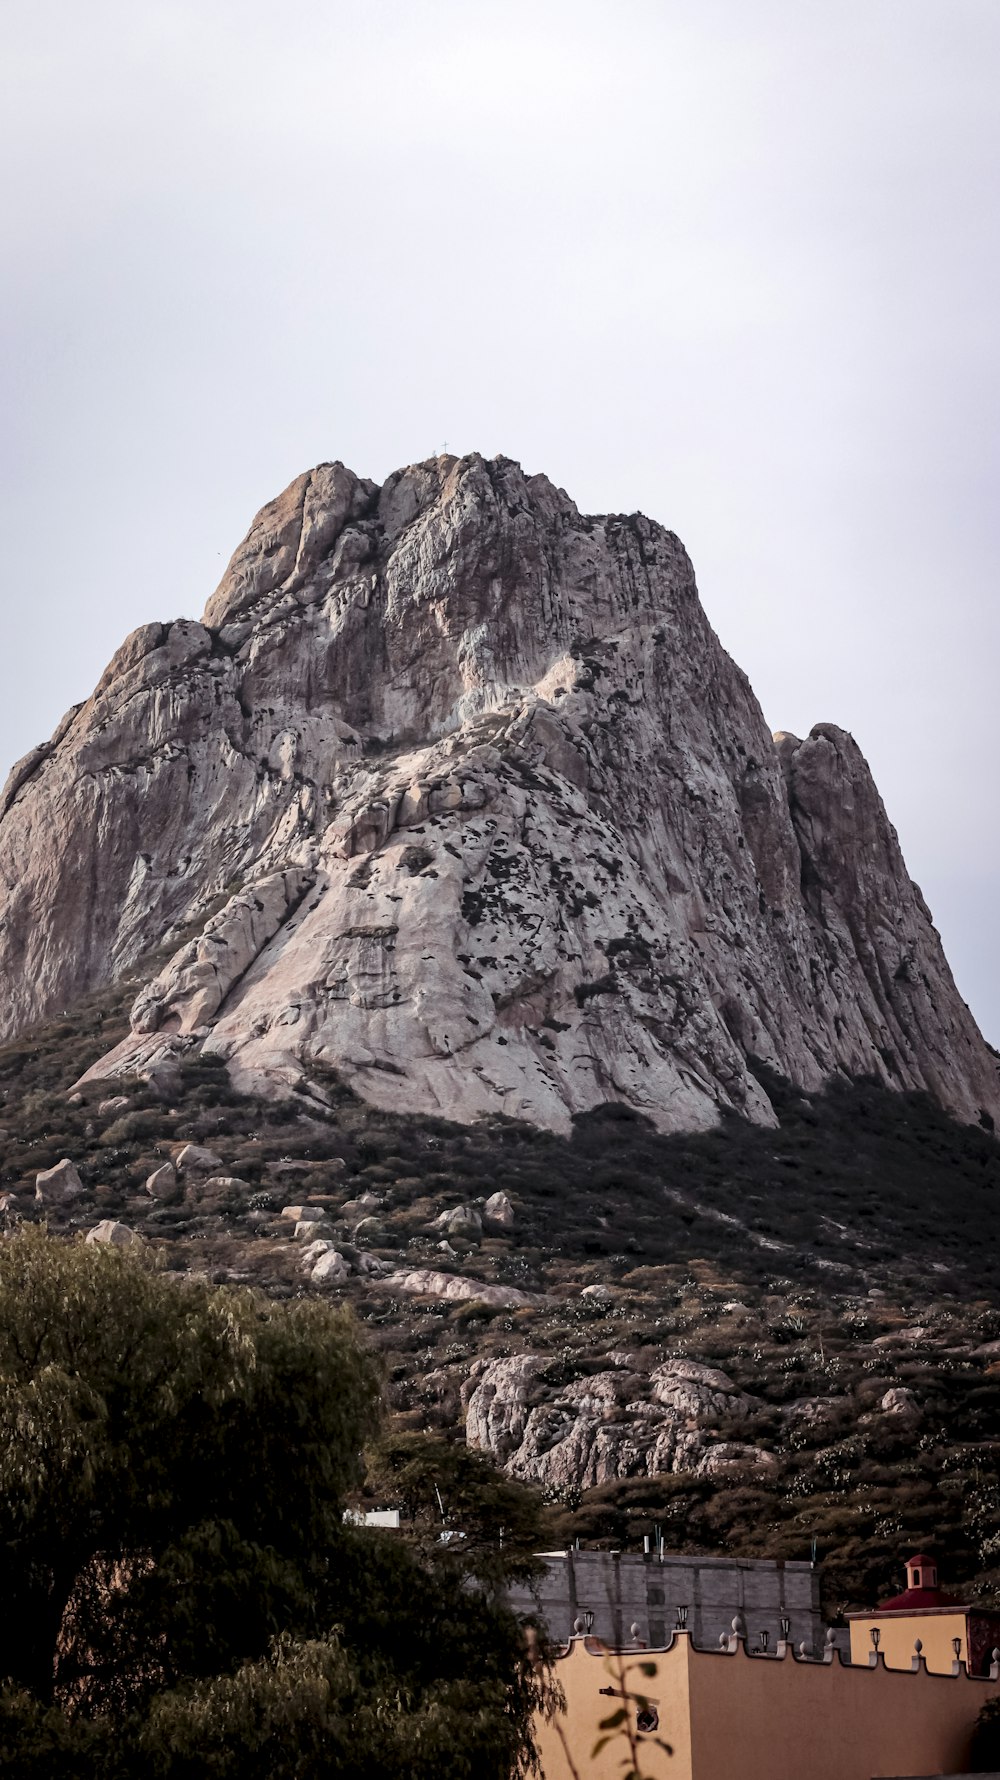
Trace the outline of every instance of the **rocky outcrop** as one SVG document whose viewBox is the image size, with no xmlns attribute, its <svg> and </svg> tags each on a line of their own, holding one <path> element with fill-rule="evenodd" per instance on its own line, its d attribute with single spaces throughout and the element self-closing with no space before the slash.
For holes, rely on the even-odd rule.
<svg viewBox="0 0 1000 1780">
<path fill-rule="evenodd" d="M 683 1471 L 706 1475 L 738 1466 L 767 1464 L 766 1455 L 750 1443 L 710 1438 L 719 1423 L 742 1419 L 756 1406 L 753 1398 L 741 1392 L 724 1373 L 684 1357 L 674 1357 L 646 1371 L 633 1355 L 610 1355 L 608 1368 L 561 1385 L 551 1384 L 552 1357 L 525 1352 L 508 1358 L 476 1361 L 464 1392 L 467 1443 L 490 1454 L 513 1476 L 556 1493 L 591 1487 L 618 1478 Z"/>
<path fill-rule="evenodd" d="M 491 1308 L 513 1308 L 539 1304 L 539 1296 L 508 1286 L 487 1284 L 476 1279 L 423 1268 L 389 1272 L 381 1283 L 386 1290 L 407 1295 L 435 1297 L 446 1301 L 463 1301 L 480 1303 Z"/>
<path fill-rule="evenodd" d="M 722 650 L 700 607 L 690 562 L 675 536 L 640 515 L 587 517 L 543 477 L 476 456 L 417 464 L 377 487 L 333 463 L 301 477 L 257 517 L 200 622 L 147 625 L 124 643 L 91 698 L 13 772 L 0 807 L 0 1031 L 7 1035 L 132 966 L 151 946 L 175 948 L 136 1001 L 131 1035 L 91 1073 L 137 1072 L 166 1083 L 178 1057 L 200 1048 L 223 1056 L 238 1087 L 319 1097 L 330 1068 L 377 1105 L 467 1120 L 498 1111 L 566 1131 L 573 1114 L 609 1100 L 633 1105 L 663 1129 L 710 1127 L 727 1108 L 764 1124 L 773 1120 L 757 1059 L 812 1091 L 838 1071 L 928 1091 L 963 1119 L 1000 1118 L 997 1067 L 963 1004 L 857 744 L 833 725 L 771 740 L 746 678 Z"/>
</svg>

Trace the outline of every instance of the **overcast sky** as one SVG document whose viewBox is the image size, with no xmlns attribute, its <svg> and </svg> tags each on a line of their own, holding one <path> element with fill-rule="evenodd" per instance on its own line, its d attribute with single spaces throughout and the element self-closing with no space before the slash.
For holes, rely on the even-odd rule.
<svg viewBox="0 0 1000 1780">
<path fill-rule="evenodd" d="M 0 89 L 2 154 L 3 651 L 0 660 L 0 773 L 85 696 L 125 633 L 150 619 L 198 614 L 255 510 L 303 468 L 336 457 L 372 478 L 443 448 L 506 453 L 565 487 L 586 511 L 641 509 L 679 532 L 694 558 L 704 602 L 721 639 L 750 674 L 770 725 L 804 733 L 820 719 L 850 727 L 867 755 L 964 992 L 990 1039 L 1000 1044 L 997 746 L 1000 340 L 1000 0 L 298 0 L 6 0 Z"/>
</svg>

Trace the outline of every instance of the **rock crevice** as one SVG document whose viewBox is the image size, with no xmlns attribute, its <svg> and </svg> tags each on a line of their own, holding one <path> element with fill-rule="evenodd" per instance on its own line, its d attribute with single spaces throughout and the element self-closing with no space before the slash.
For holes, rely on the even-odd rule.
<svg viewBox="0 0 1000 1780">
<path fill-rule="evenodd" d="M 172 942 L 176 954 L 137 1000 L 133 1033 L 106 1067 L 132 1069 L 168 1052 L 202 1045 L 226 1058 L 237 1084 L 285 1094 L 330 1065 L 375 1103 L 469 1120 L 497 1110 L 559 1130 L 600 1101 L 624 1101 L 665 1129 L 710 1127 L 728 1109 L 765 1124 L 773 1119 L 756 1060 L 812 1091 L 834 1074 L 871 1075 L 896 1088 L 925 1088 L 962 1119 L 1000 1118 L 997 1066 L 955 988 L 937 936 L 856 742 L 833 724 L 771 739 L 746 678 L 722 650 L 701 608 L 689 559 L 675 536 L 642 516 L 582 516 L 564 492 L 508 460 L 471 456 L 410 466 L 378 488 L 335 463 L 309 471 L 258 515 L 199 623 L 150 624 L 126 640 L 90 699 L 12 773 L 0 818 L 0 1031 L 7 1037 Z"/>
</svg>

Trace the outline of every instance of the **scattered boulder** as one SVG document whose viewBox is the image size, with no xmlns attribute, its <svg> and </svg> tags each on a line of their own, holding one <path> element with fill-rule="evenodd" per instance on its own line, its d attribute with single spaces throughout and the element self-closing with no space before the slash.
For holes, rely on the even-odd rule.
<svg viewBox="0 0 1000 1780">
<path fill-rule="evenodd" d="M 466 1204 L 442 1212 L 434 1221 L 434 1227 L 445 1233 L 448 1239 L 460 1238 L 468 1241 L 477 1242 L 481 1239 L 483 1231 L 483 1221 L 481 1213 L 475 1206 Z"/>
<path fill-rule="evenodd" d="M 175 1166 L 179 1174 L 197 1175 L 201 1174 L 208 1175 L 224 1166 L 222 1158 L 206 1147 L 193 1143 L 188 1143 L 182 1147 L 175 1159 Z"/>
<path fill-rule="evenodd" d="M 341 1209 L 341 1216 L 348 1222 L 375 1213 L 383 1208 L 384 1200 L 376 1195 L 366 1192 L 356 1198 L 345 1202 Z"/>
<path fill-rule="evenodd" d="M 497 1191 L 487 1199 L 483 1208 L 483 1217 L 485 1221 L 504 1230 L 509 1230 L 514 1227 L 516 1220 L 513 1204 L 505 1192 Z"/>
<path fill-rule="evenodd" d="M 391 1264 L 367 1252 L 363 1252 L 358 1255 L 353 1269 L 361 1276 L 376 1278 L 382 1278 L 391 1273 Z"/>
<path fill-rule="evenodd" d="M 301 1223 L 316 1224 L 322 1221 L 325 1215 L 322 1207 L 304 1204 L 296 1204 L 283 1207 L 280 1214 L 281 1218 L 293 1222 L 297 1225 Z"/>
<path fill-rule="evenodd" d="M 251 1183 L 239 1177 L 217 1175 L 208 1178 L 203 1183 L 203 1189 L 207 1192 L 252 1192 Z"/>
<path fill-rule="evenodd" d="M 332 1226 L 326 1221 L 301 1220 L 297 1222 L 294 1227 L 293 1236 L 295 1240 L 311 1243 L 319 1238 L 331 1238 L 334 1234 Z"/>
<path fill-rule="evenodd" d="M 920 1413 L 920 1405 L 913 1391 L 904 1387 L 894 1387 L 887 1390 L 881 1400 L 880 1407 L 885 1414 L 916 1418 Z"/>
<path fill-rule="evenodd" d="M 175 1097 L 181 1085 L 181 1076 L 179 1068 L 175 1063 L 162 1059 L 154 1065 L 139 1072 L 147 1087 L 161 1102 L 168 1102 Z"/>
<path fill-rule="evenodd" d="M 127 1096 L 119 1095 L 102 1100 L 98 1106 L 98 1117 L 111 1117 L 129 1106 L 129 1100 Z"/>
<path fill-rule="evenodd" d="M 51 1169 L 39 1172 L 36 1176 L 35 1191 L 36 1200 L 45 1205 L 59 1205 L 67 1203 L 80 1196 L 85 1191 L 76 1166 L 70 1159 L 64 1158 Z"/>
<path fill-rule="evenodd" d="M 353 1235 L 355 1242 L 365 1242 L 381 1246 L 386 1240 L 387 1233 L 380 1219 L 374 1216 L 365 1216 L 354 1228 Z"/>
<path fill-rule="evenodd" d="M 310 1271 L 321 1255 L 333 1249 L 333 1243 L 325 1239 L 316 1239 L 305 1248 L 301 1256 L 300 1265 L 305 1270 Z M 314 1225 L 309 1228 L 314 1229 Z"/>
<path fill-rule="evenodd" d="M 330 1248 L 324 1253 L 320 1255 L 310 1274 L 311 1282 L 332 1285 L 343 1283 L 349 1276 L 350 1270 L 344 1257 L 334 1248 Z"/>
<path fill-rule="evenodd" d="M 145 1191 L 150 1197 L 165 1202 L 174 1198 L 178 1192 L 179 1186 L 176 1169 L 171 1162 L 167 1162 L 152 1172 L 147 1178 L 145 1184 Z"/>
<path fill-rule="evenodd" d="M 124 1224 L 112 1219 L 105 1219 L 88 1231 L 85 1240 L 87 1244 L 103 1244 L 119 1247 L 124 1247 L 140 1244 L 142 1240 L 141 1236 Z"/>
</svg>

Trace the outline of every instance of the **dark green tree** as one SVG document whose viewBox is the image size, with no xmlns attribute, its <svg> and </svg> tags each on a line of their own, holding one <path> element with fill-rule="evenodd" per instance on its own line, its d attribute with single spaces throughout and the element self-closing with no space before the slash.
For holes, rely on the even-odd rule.
<svg viewBox="0 0 1000 1780">
<path fill-rule="evenodd" d="M 369 1453 L 365 1489 L 382 1506 L 400 1508 L 403 1534 L 421 1554 L 475 1575 L 484 1587 L 500 1590 L 510 1581 L 530 1581 L 545 1569 L 536 1554 L 553 1540 L 550 1518 L 538 1495 L 499 1472 L 489 1460 L 468 1448 L 462 1440 L 403 1433 L 387 1436 Z"/>
<path fill-rule="evenodd" d="M 521 1630 L 497 1591 L 443 1547 L 423 1553 L 395 1538 L 344 1526 L 343 1509 L 379 1424 L 378 1376 L 344 1313 L 317 1299 L 277 1305 L 255 1294 L 166 1277 L 146 1254 L 68 1243 L 31 1229 L 0 1244 L 0 1482 L 5 1518 L 0 1575 L 5 1611 L 0 1628 L 0 1768 L 10 1776 L 240 1776 L 323 1776 L 502 1780 L 531 1761 L 530 1719 L 543 1684 Z"/>
</svg>

